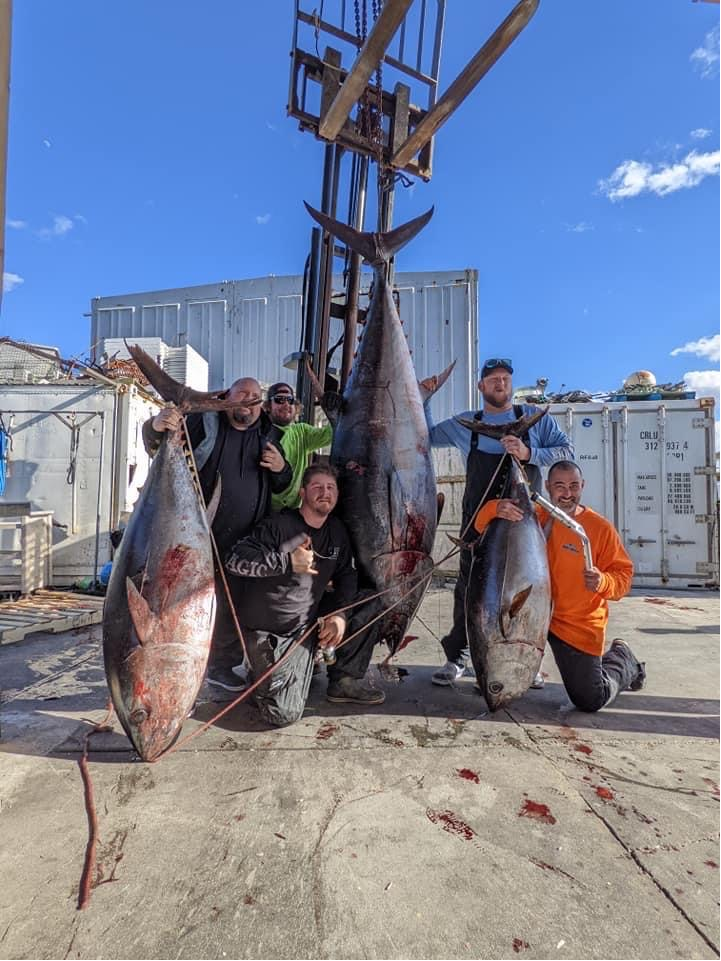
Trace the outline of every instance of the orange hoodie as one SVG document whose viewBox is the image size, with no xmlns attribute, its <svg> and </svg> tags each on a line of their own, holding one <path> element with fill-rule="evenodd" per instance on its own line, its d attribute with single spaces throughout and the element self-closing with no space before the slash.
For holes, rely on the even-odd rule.
<svg viewBox="0 0 721 961">
<path fill-rule="evenodd" d="M 583 574 L 585 563 L 581 540 L 574 532 L 555 521 L 536 504 L 537 517 L 546 535 L 553 607 L 550 630 L 568 644 L 586 653 L 601 656 L 604 651 L 605 632 L 608 619 L 608 600 L 618 600 L 629 592 L 633 575 L 633 566 L 613 525 L 605 518 L 590 508 L 582 506 L 573 519 L 582 525 L 589 537 L 594 565 L 603 575 L 598 592 L 588 590 L 584 585 Z M 480 534 L 497 514 L 498 499 L 486 502 L 477 515 L 473 526 Z"/>
</svg>

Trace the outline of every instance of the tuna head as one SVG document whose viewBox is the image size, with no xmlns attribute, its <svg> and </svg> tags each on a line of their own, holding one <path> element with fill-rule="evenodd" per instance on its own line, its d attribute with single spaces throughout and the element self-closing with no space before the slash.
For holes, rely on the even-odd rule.
<svg viewBox="0 0 721 961">
<path fill-rule="evenodd" d="M 156 614 L 131 580 L 126 578 L 128 607 L 132 628 L 126 655 L 116 670 L 106 671 L 114 704 L 122 725 L 141 758 L 150 761 L 157 759 L 170 747 L 179 734 L 185 719 L 191 710 L 202 682 L 208 655 L 215 610 L 213 581 L 209 579 L 197 590 L 187 595 L 181 602 L 164 606 L 161 614 Z"/>
<path fill-rule="evenodd" d="M 143 645 L 136 647 L 126 660 L 121 676 L 116 681 L 120 689 L 113 698 L 120 721 L 140 757 L 146 761 L 156 760 L 172 745 L 179 735 L 184 721 L 192 709 L 203 678 L 206 657 L 182 644 L 168 644 Z"/>
<path fill-rule="evenodd" d="M 527 691 L 540 667 L 543 654 L 543 646 L 537 646 L 541 640 L 523 641 L 515 637 L 511 642 L 490 645 L 485 658 L 485 670 L 481 685 L 484 696 L 490 710 L 496 711 Z"/>
</svg>

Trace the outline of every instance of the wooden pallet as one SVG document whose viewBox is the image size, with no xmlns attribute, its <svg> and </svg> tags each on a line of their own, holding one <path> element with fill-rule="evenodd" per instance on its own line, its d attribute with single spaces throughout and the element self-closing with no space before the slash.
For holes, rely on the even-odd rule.
<svg viewBox="0 0 721 961">
<path fill-rule="evenodd" d="M 103 597 L 97 597 L 76 593 L 47 590 L 41 590 L 15 601 L 0 602 L 0 644 L 16 642 L 33 633 L 40 632 L 59 633 L 70 629 L 101 622 L 104 601 Z"/>
</svg>

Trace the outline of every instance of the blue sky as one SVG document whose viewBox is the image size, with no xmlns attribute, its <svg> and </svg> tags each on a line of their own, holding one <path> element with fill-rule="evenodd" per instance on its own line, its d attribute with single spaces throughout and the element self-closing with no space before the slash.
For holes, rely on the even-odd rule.
<svg viewBox="0 0 721 961">
<path fill-rule="evenodd" d="M 481 354 L 513 357 L 518 384 L 549 376 L 551 388 L 611 389 L 636 368 L 652 369 L 660 381 L 688 380 L 704 393 L 718 392 L 719 323 L 719 50 L 718 5 L 688 0 L 542 0 L 536 17 L 437 136 L 433 181 L 397 191 L 396 223 L 435 205 L 435 219 L 399 257 L 400 270 L 479 268 Z M 323 146 L 285 115 L 293 4 L 288 0 L 248 3 L 241 0 L 103 0 L 25 0 L 14 5 L 5 277 L 0 334 L 58 346 L 65 356 L 87 354 L 91 297 L 265 275 L 301 273 L 311 225 L 300 201 L 319 204 Z M 439 87 L 443 89 L 513 5 L 499 0 L 449 0 Z"/>
</svg>

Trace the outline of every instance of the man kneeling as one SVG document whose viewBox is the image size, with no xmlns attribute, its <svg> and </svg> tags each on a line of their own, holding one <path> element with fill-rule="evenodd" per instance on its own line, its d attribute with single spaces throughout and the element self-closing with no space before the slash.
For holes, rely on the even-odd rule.
<svg viewBox="0 0 721 961">
<path fill-rule="evenodd" d="M 285 510 L 262 521 L 250 534 L 237 542 L 226 557 L 226 569 L 242 578 L 237 595 L 237 611 L 252 673 L 256 680 L 279 660 L 319 616 L 323 621 L 253 693 L 262 717 L 273 725 L 288 725 L 302 717 L 311 682 L 316 648 L 326 649 L 338 647 L 335 664 L 329 665 L 327 699 L 335 703 L 383 704 L 384 693 L 362 682 L 372 656 L 373 634 L 367 631 L 341 645 L 346 632 L 346 615 L 329 613 L 352 603 L 357 598 L 357 579 L 350 542 L 342 521 L 331 515 L 339 497 L 335 469 L 314 464 L 305 471 L 300 488 L 301 504 L 299 510 Z"/>
<path fill-rule="evenodd" d="M 614 527 L 607 519 L 581 503 L 584 481 L 580 466 L 572 461 L 556 461 L 549 470 L 546 485 L 551 503 L 583 526 L 591 546 L 593 567 L 586 568 L 581 541 L 578 535 L 553 519 L 538 505 L 537 514 L 546 537 L 553 609 L 548 639 L 568 695 L 580 711 L 595 712 L 611 703 L 624 690 L 638 691 L 642 688 L 646 678 L 645 665 L 637 660 L 630 647 L 621 639 L 614 639 L 604 654 L 609 600 L 619 600 L 629 592 L 633 575 L 633 566 Z M 476 532 L 481 533 L 494 517 L 513 522 L 521 521 L 523 513 L 511 499 L 489 501 L 480 509 L 475 521 Z"/>
</svg>

